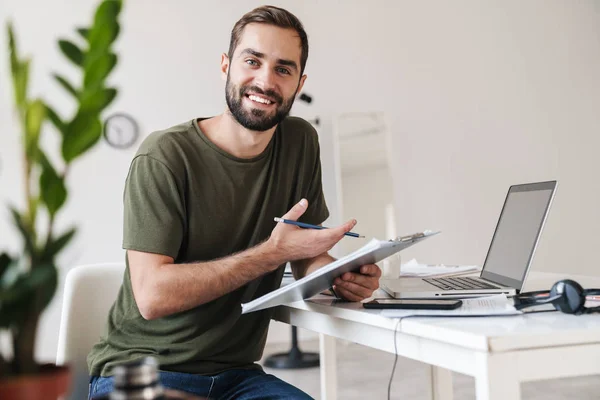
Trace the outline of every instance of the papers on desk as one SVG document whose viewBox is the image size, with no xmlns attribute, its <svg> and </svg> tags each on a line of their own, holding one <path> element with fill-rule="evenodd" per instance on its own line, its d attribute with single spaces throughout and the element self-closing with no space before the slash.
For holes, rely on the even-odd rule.
<svg viewBox="0 0 600 400">
<path fill-rule="evenodd" d="M 408 316 L 445 316 L 449 317 L 454 316 L 474 316 L 515 315 L 523 314 L 523 312 L 515 309 L 513 300 L 508 298 L 503 294 L 484 297 L 462 299 L 462 306 L 454 310 L 434 310 L 386 309 L 381 311 L 380 315 L 393 318 L 400 318 Z M 481 267 L 474 265 L 437 265 L 421 264 L 413 259 L 401 266 L 400 277 L 440 277 L 467 274 L 472 274 L 480 271 Z"/>
<path fill-rule="evenodd" d="M 515 309 L 513 300 L 508 298 L 503 294 L 492 296 L 466 299 L 462 299 L 462 306 L 454 310 L 432 310 L 388 309 L 382 310 L 380 315 L 392 318 L 400 318 L 408 316 L 420 315 L 425 316 L 444 316 L 448 317 L 455 316 L 482 316 L 505 315 L 516 315 L 523 314 L 523 312 Z"/>
<path fill-rule="evenodd" d="M 461 266 L 453 265 L 446 265 L 442 264 L 438 265 L 419 264 L 416 259 L 413 259 L 408 262 L 401 265 L 400 277 L 420 277 L 445 276 L 465 274 L 477 272 L 482 269 L 476 265 L 459 265 Z"/>
</svg>

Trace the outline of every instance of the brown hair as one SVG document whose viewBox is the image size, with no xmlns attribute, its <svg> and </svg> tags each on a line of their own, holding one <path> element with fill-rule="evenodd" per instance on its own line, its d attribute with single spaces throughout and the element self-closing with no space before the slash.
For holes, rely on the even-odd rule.
<svg viewBox="0 0 600 400">
<path fill-rule="evenodd" d="M 307 61 L 309 48 L 307 35 L 302 24 L 298 18 L 287 10 L 273 6 L 261 6 L 245 14 L 241 19 L 237 21 L 232 30 L 231 35 L 228 57 L 231 59 L 246 25 L 253 23 L 261 23 L 276 26 L 282 28 L 294 29 L 299 35 L 301 43 L 301 74 L 303 73 Z"/>
</svg>

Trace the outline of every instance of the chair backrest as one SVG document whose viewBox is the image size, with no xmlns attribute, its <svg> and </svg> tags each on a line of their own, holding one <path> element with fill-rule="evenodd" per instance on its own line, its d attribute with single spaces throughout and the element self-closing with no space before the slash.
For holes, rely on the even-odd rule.
<svg viewBox="0 0 600 400">
<path fill-rule="evenodd" d="M 71 366 L 72 380 L 72 386 L 69 398 L 74 399 L 86 399 L 88 394 L 88 385 L 89 379 L 86 358 L 92 347 L 99 339 L 104 330 L 110 308 L 115 300 L 123 280 L 125 263 L 108 263 L 78 266 L 70 270 L 66 276 L 59 334 L 56 364 L 61 365 L 67 364 Z"/>
</svg>

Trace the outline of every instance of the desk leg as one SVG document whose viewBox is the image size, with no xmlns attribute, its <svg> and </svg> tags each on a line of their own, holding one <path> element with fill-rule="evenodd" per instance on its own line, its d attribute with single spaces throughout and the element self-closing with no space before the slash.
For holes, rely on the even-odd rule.
<svg viewBox="0 0 600 400">
<path fill-rule="evenodd" d="M 432 396 L 432 400 L 453 400 L 453 392 L 452 371 L 447 369 L 435 366 L 431 366 L 431 374 Z"/>
<path fill-rule="evenodd" d="M 503 400 L 507 399 L 516 400 L 521 400 L 520 382 L 517 373 L 517 365 L 515 356 L 509 353 L 497 354 L 491 354 L 480 353 L 477 359 L 478 372 L 475 376 L 476 396 L 476 400 Z"/>
<path fill-rule="evenodd" d="M 319 334 L 320 346 L 320 368 L 321 390 L 321 400 L 335 400 L 337 397 L 337 380 L 336 357 L 336 341 L 335 337 L 322 334 Z"/>
</svg>

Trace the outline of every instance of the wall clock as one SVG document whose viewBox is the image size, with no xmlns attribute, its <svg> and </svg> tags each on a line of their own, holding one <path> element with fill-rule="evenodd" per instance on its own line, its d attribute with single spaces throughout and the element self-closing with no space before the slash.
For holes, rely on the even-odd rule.
<svg viewBox="0 0 600 400">
<path fill-rule="evenodd" d="M 104 124 L 104 130 L 103 134 L 105 139 L 110 146 L 120 149 L 125 149 L 131 147 L 136 141 L 139 135 L 139 128 L 137 123 L 133 117 L 125 113 L 115 113 L 107 118 Z"/>
</svg>

